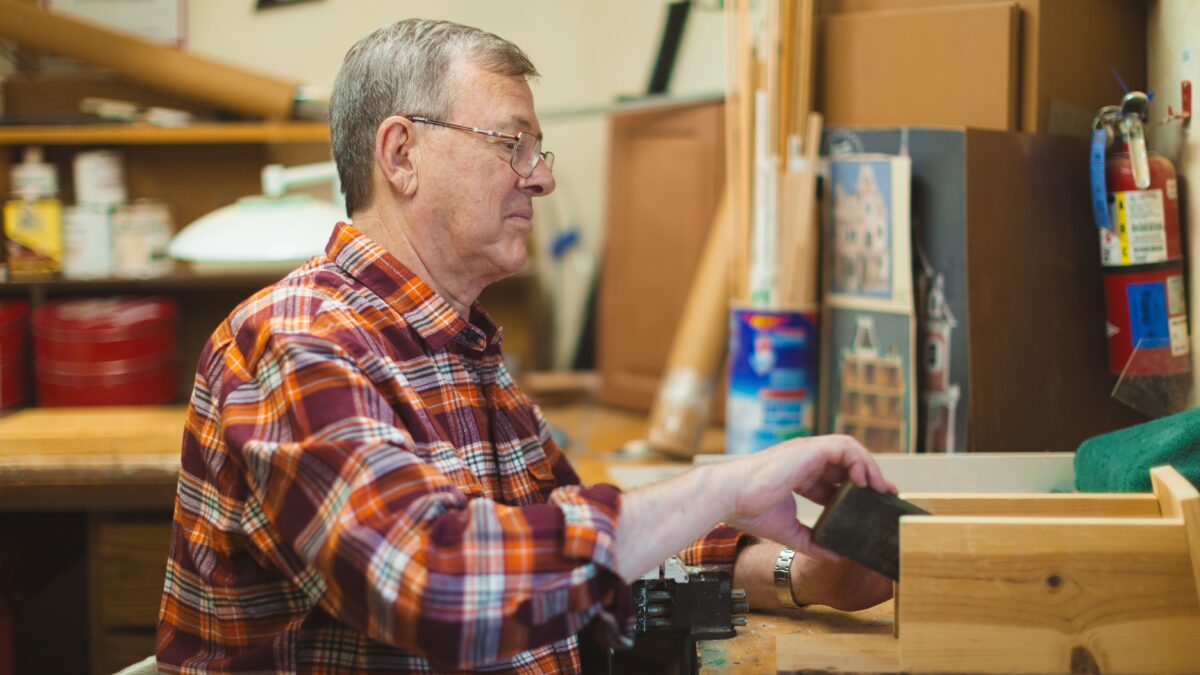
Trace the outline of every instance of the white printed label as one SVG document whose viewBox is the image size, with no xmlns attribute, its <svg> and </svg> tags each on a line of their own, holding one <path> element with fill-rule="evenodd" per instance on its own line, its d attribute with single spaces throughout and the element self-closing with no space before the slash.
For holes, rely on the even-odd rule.
<svg viewBox="0 0 1200 675">
<path fill-rule="evenodd" d="M 1167 250 L 1162 189 L 1149 190 L 1114 192 L 1110 198 L 1110 213 L 1114 214 L 1111 234 L 1116 240 L 1115 256 L 1106 249 L 1102 248 L 1102 262 L 1109 265 L 1145 264 L 1167 260 Z M 1104 243 L 1103 238 L 1108 231 L 1101 229 L 1102 247 Z"/>
<path fill-rule="evenodd" d="M 1102 265 L 1107 266 L 1122 265 L 1121 249 L 1121 245 L 1120 241 L 1112 229 L 1098 228 L 1100 235 L 1100 248 Z"/>
<path fill-rule="evenodd" d="M 1174 201 L 1178 199 L 1177 186 L 1177 180 L 1173 178 L 1166 181 L 1166 190 L 1168 200 Z"/>
<path fill-rule="evenodd" d="M 1172 316 L 1185 313 L 1186 311 L 1184 283 L 1182 275 L 1174 275 L 1167 278 L 1168 314 Z"/>
<path fill-rule="evenodd" d="M 1172 356 L 1180 356 L 1188 354 L 1189 350 L 1189 346 L 1187 320 L 1186 316 L 1169 318 L 1169 329 L 1171 352 Z"/>
</svg>

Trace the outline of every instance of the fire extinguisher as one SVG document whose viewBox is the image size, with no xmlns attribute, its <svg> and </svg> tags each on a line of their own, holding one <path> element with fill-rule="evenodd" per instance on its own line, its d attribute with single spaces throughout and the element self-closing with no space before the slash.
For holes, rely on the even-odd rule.
<svg viewBox="0 0 1200 675">
<path fill-rule="evenodd" d="M 1147 151 L 1143 120 L 1149 98 L 1141 92 L 1129 92 L 1120 106 L 1103 107 L 1094 122 L 1091 162 L 1093 205 L 1099 233 L 1106 302 L 1106 316 L 1110 373 L 1128 376 L 1171 376 L 1190 372 L 1188 325 L 1176 171 L 1169 159 Z"/>
</svg>

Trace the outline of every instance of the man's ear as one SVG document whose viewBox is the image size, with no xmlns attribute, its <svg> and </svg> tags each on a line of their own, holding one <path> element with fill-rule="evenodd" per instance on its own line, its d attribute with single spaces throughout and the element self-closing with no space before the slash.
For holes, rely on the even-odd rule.
<svg viewBox="0 0 1200 675">
<path fill-rule="evenodd" d="M 415 137 L 412 133 L 414 126 L 409 119 L 399 116 L 393 116 L 384 120 L 378 127 L 375 142 L 375 164 L 383 179 L 399 194 L 410 195 L 415 191 L 417 182 L 415 155 Z"/>
</svg>

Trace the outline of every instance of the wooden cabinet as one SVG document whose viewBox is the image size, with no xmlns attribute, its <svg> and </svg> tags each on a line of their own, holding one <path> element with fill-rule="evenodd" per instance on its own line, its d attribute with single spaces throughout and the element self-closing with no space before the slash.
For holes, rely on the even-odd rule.
<svg viewBox="0 0 1200 675">
<path fill-rule="evenodd" d="M 42 126 L 0 128 L 0 179 L 6 183 L 13 163 L 19 162 L 23 147 L 44 146 L 46 159 L 58 168 L 61 200 L 73 204 L 74 189 L 71 166 L 76 152 L 100 148 L 117 150 L 122 158 L 129 199 L 151 198 L 168 203 L 177 230 L 209 212 L 245 196 L 261 193 L 260 167 L 273 162 L 292 164 L 328 159 L 328 128 L 324 123 L 298 122 L 294 123 L 218 123 L 171 128 L 136 125 Z M 9 281 L 0 285 L 0 296 L 27 296 L 35 307 L 54 297 L 117 294 L 169 294 L 180 302 L 178 365 L 178 400 L 187 400 L 200 350 L 216 325 L 243 298 L 277 278 L 270 275 L 202 276 L 192 274 L 181 264 L 169 276 L 149 279 L 130 279 Z"/>
<path fill-rule="evenodd" d="M 609 404 L 645 410 L 652 404 L 720 196 L 724 179 L 723 102 L 714 101 L 620 113 L 612 117 L 605 258 L 599 286 L 597 362 L 602 381 L 598 399 Z"/>
<path fill-rule="evenodd" d="M 113 673 L 154 653 L 157 616 L 162 596 L 171 527 L 170 516 L 95 514 L 89 519 L 87 565 L 92 673 Z"/>
</svg>

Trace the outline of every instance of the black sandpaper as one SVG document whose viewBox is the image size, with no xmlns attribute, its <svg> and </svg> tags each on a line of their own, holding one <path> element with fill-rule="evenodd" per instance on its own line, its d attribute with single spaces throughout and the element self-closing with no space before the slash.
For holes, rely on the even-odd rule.
<svg viewBox="0 0 1200 675">
<path fill-rule="evenodd" d="M 822 546 L 895 580 L 899 580 L 899 520 L 902 515 L 928 515 L 928 512 L 894 495 L 877 492 L 869 488 L 861 488 L 846 480 L 826 506 L 814 527 L 814 539 Z"/>
</svg>

